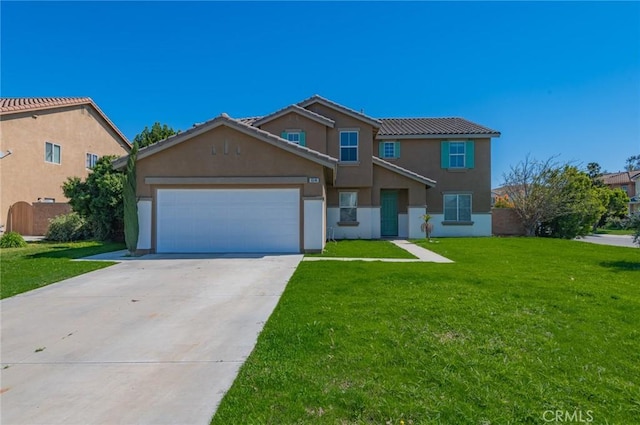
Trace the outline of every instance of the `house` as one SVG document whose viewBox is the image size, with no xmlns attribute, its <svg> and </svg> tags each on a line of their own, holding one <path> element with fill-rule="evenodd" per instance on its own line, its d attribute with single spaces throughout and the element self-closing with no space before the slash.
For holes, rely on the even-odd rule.
<svg viewBox="0 0 640 425">
<path fill-rule="evenodd" d="M 71 176 L 86 177 L 99 157 L 106 155 L 124 155 L 131 149 L 126 138 L 89 97 L 79 98 L 0 98 L 0 226 L 7 231 L 17 231 L 25 235 L 41 235 L 47 232 L 49 218 L 70 210 L 61 188 L 62 184 Z"/>
<path fill-rule="evenodd" d="M 637 183 L 640 179 L 640 170 L 634 170 L 632 171 L 626 171 L 611 173 L 606 173 L 602 175 L 602 179 L 605 185 L 606 185 L 612 189 L 620 189 L 627 193 L 628 197 L 630 198 L 629 207 L 629 213 L 631 214 L 640 211 L 640 188 Z"/>
<path fill-rule="evenodd" d="M 376 239 L 383 237 L 424 237 L 421 228 L 426 211 L 431 215 L 435 236 L 491 236 L 490 140 L 501 133 L 459 118 L 374 118 L 316 95 L 262 117 L 234 119 L 225 114 L 140 150 L 136 161 L 139 228 L 138 250 L 145 252 L 307 252 L 323 250 L 326 238 Z M 113 163 L 116 168 L 124 168 L 128 158 L 122 157 Z"/>
</svg>

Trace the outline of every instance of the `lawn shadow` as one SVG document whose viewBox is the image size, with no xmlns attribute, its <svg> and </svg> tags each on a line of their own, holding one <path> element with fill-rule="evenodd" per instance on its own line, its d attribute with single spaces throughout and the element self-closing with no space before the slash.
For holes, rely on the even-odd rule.
<svg viewBox="0 0 640 425">
<path fill-rule="evenodd" d="M 55 245 L 50 247 L 50 251 L 31 254 L 25 257 L 28 258 L 58 258 L 77 259 L 112 251 L 123 249 L 125 245 L 116 243 L 109 243 L 105 245 L 90 246 L 86 247 L 70 248 L 66 245 Z"/>
<path fill-rule="evenodd" d="M 616 271 L 640 271 L 640 262 L 630 261 L 607 261 L 599 263 L 601 266 L 607 268 L 616 269 Z"/>
</svg>

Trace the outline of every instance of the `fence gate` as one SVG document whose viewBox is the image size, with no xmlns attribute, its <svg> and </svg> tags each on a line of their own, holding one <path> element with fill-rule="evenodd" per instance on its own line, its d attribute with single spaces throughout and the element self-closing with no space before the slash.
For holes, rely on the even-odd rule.
<svg viewBox="0 0 640 425">
<path fill-rule="evenodd" d="M 20 233 L 22 235 L 32 235 L 33 231 L 33 206 L 27 202 L 21 201 L 12 205 L 9 210 L 9 216 L 7 222 L 7 231 L 12 231 Z"/>
</svg>

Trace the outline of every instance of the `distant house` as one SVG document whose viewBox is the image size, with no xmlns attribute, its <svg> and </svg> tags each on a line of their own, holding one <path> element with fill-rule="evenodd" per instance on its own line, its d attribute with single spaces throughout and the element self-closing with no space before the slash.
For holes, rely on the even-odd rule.
<svg viewBox="0 0 640 425">
<path fill-rule="evenodd" d="M 142 251 L 169 252 L 301 252 L 322 250 L 327 237 L 351 239 L 375 239 L 383 237 L 424 237 L 421 228 L 425 212 L 430 213 L 434 236 L 491 236 L 491 139 L 500 136 L 499 132 L 461 118 L 375 118 L 316 95 L 262 117 L 234 119 L 225 114 L 140 150 L 137 159 L 139 231 L 138 249 Z M 125 168 L 126 156 L 113 163 L 116 168 Z"/>
<path fill-rule="evenodd" d="M 640 211 L 640 187 L 638 183 L 640 180 L 640 170 L 635 170 L 633 171 L 625 171 L 613 173 L 607 173 L 602 175 L 602 179 L 605 185 L 613 189 L 621 189 L 626 192 L 630 199 L 629 206 L 629 213 L 634 213 Z"/>
<path fill-rule="evenodd" d="M 6 231 L 17 231 L 26 235 L 45 234 L 50 216 L 70 210 L 60 186 L 71 176 L 86 177 L 99 157 L 106 155 L 124 155 L 131 149 L 128 140 L 90 98 L 0 98 L 0 193 L 0 226 Z"/>
</svg>

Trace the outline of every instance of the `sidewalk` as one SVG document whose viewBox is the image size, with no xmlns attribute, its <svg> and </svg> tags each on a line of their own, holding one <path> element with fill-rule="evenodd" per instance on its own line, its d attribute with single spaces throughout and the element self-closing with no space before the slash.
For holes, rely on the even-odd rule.
<svg viewBox="0 0 640 425">
<path fill-rule="evenodd" d="M 405 240 L 388 240 L 393 244 L 417 257 L 416 259 L 386 258 L 357 258 L 335 257 L 304 257 L 303 261 L 364 261 L 371 262 L 375 261 L 384 262 L 409 263 L 422 262 L 445 263 L 453 263 L 453 261 L 422 247 Z"/>
</svg>

